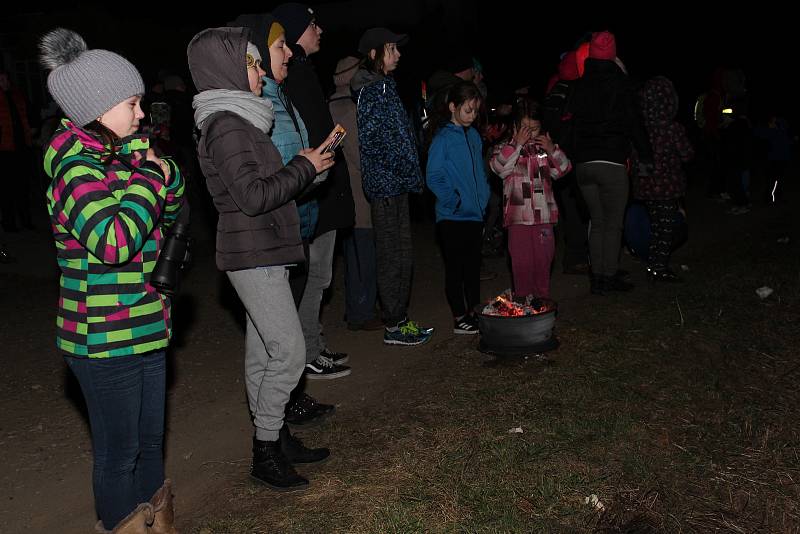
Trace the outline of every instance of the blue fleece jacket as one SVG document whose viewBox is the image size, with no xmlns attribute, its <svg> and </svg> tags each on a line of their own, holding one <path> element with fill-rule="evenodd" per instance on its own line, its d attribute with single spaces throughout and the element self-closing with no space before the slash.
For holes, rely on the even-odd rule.
<svg viewBox="0 0 800 534">
<path fill-rule="evenodd" d="M 271 140 L 278 150 L 285 165 L 304 148 L 309 148 L 308 134 L 303 119 L 292 105 L 294 120 L 286 108 L 286 100 L 278 83 L 271 78 L 263 77 L 264 83 L 262 98 L 269 99 L 273 106 L 274 116 L 274 125 L 270 135 Z M 318 204 L 316 199 L 302 200 L 296 201 L 301 226 L 300 231 L 302 239 L 309 240 L 314 234 L 318 220 Z"/>
<path fill-rule="evenodd" d="M 436 197 L 435 209 L 437 222 L 443 220 L 468 221 L 482 221 L 490 193 L 482 156 L 482 141 L 477 131 L 473 127 L 466 128 L 448 123 L 435 134 L 429 150 L 426 177 L 427 185 Z"/>
</svg>

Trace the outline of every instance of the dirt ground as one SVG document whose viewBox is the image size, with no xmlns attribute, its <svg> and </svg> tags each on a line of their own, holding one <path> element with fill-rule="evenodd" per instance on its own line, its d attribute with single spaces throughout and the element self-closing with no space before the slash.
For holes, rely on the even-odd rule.
<svg viewBox="0 0 800 534">
<path fill-rule="evenodd" d="M 80 391 L 53 345 L 58 278 L 54 249 L 44 213 L 38 213 L 37 231 L 6 235 L 5 240 L 19 262 L 0 266 L 0 350 L 4 364 L 4 378 L 0 383 L 0 451 L 0 532 L 57 532 L 66 534 L 91 532 L 95 519 L 91 489 L 91 452 L 89 432 Z M 247 507 L 234 500 L 268 493 L 247 481 L 252 430 L 242 381 L 243 357 L 242 311 L 232 290 L 213 265 L 213 242 L 201 238 L 196 241 L 193 267 L 175 306 L 176 336 L 170 355 L 165 469 L 176 485 L 178 524 L 183 532 L 222 532 L 234 527 L 214 527 L 215 520 Z M 382 452 L 371 450 L 370 438 L 400 425 L 413 425 L 414 412 L 404 408 L 422 396 L 440 399 L 449 395 L 452 379 L 468 381 L 503 374 L 502 367 L 489 366 L 491 359 L 474 350 L 477 340 L 454 336 L 443 290 L 443 268 L 430 221 L 415 224 L 415 276 L 410 314 L 417 321 L 438 328 L 431 344 L 416 348 L 384 347 L 380 332 L 349 332 L 343 321 L 343 270 L 338 257 L 330 300 L 322 316 L 329 347 L 351 354 L 352 375 L 343 379 L 311 382 L 309 392 L 321 401 L 337 404 L 337 413 L 327 429 L 305 432 L 308 443 L 325 438 L 334 458 L 323 467 L 304 470 L 321 496 L 355 491 L 342 483 L 336 468 L 343 469 L 364 453 L 380 458 Z M 738 249 L 766 243 L 794 259 L 794 270 L 786 272 L 785 284 L 797 283 L 798 224 L 791 214 L 797 202 L 775 208 L 759 201 L 751 214 L 735 217 L 723 215 L 723 206 L 711 203 L 698 194 L 690 199 L 691 240 L 673 258 L 677 268 L 685 264 L 689 270 L 681 274 L 697 287 L 714 286 L 724 282 L 715 271 L 703 269 L 708 261 L 716 266 L 738 262 Z M 560 361 L 561 369 L 584 366 L 576 345 L 583 329 L 590 331 L 598 343 L 614 336 L 615 321 L 588 323 L 603 301 L 588 294 L 588 278 L 561 274 L 559 263 L 554 270 L 553 295 L 560 305 L 558 332 L 563 348 L 547 356 L 557 362 L 560 354 L 577 355 Z M 649 300 L 642 266 L 625 253 L 622 264 L 637 284 L 630 306 L 632 314 L 645 313 Z M 482 284 L 482 297 L 489 298 L 511 285 L 505 258 L 486 260 L 486 268 L 499 272 L 497 278 Z M 357 427 L 366 450 L 337 446 L 336 436 Z M 422 392 L 413 386 L 420 371 L 435 377 Z M 292 497 L 265 496 L 266 502 L 291 507 Z M 291 531 L 323 531 L 296 518 Z M 350 520 L 342 528 L 360 530 L 354 510 L 343 510 Z M 259 527 L 238 527 L 243 531 L 272 531 L 266 518 Z M 752 286 L 747 300 L 755 307 L 763 305 Z M 367 476 L 366 486 L 380 487 L 385 481 Z M 420 421 L 418 427 L 430 429 L 435 420 Z M 776 238 L 789 237 L 789 244 L 775 246 Z M 340 509 L 349 505 L 346 498 L 335 501 Z M 680 310 L 680 324 L 692 310 Z M 780 320 L 780 307 L 768 312 Z M 605 297 L 619 304 L 624 296 Z M 660 290 L 666 292 L 688 291 L 684 288 Z M 447 418 L 446 402 L 439 417 Z M 403 531 L 402 526 L 385 530 Z"/>
</svg>

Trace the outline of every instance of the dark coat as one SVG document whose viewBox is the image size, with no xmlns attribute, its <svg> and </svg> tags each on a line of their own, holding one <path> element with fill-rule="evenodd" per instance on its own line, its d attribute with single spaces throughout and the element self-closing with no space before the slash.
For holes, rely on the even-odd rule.
<svg viewBox="0 0 800 534">
<path fill-rule="evenodd" d="M 638 177 L 634 184 L 635 196 L 640 199 L 651 200 L 664 200 L 682 198 L 686 192 L 686 176 L 681 165 L 693 156 L 693 150 L 684 127 L 675 120 L 678 110 L 678 96 L 672 84 L 666 77 L 658 76 L 648 81 L 643 88 L 641 102 L 643 115 L 654 156 L 654 166 L 652 172 Z"/>
<path fill-rule="evenodd" d="M 572 117 L 574 132 L 574 145 L 571 149 L 573 153 L 569 154 L 571 160 L 578 163 L 599 160 L 625 164 L 631 154 L 631 150 L 634 146 L 641 161 L 652 162 L 652 153 L 639 111 L 633 87 L 629 79 L 613 61 L 588 58 L 585 63 L 584 75 L 575 84 L 568 111 Z"/>
<path fill-rule="evenodd" d="M 292 45 L 294 55 L 291 61 L 284 89 L 301 116 L 307 128 L 310 146 L 317 147 L 328 137 L 334 126 L 325 96 L 315 69 L 302 47 L 298 45 Z M 334 167 L 330 169 L 327 180 L 318 186 L 313 195 L 319 202 L 319 216 L 316 235 L 320 235 L 330 231 L 353 226 L 355 214 L 349 175 L 343 156 L 339 153 Z"/>
<path fill-rule="evenodd" d="M 351 88 L 357 101 L 357 116 L 363 187 L 365 195 L 370 203 L 376 199 L 389 198 L 412 192 L 422 192 L 422 176 L 414 133 L 407 114 L 398 95 L 394 78 L 373 73 L 361 68 L 351 81 Z"/>
<path fill-rule="evenodd" d="M 315 168 L 306 157 L 296 156 L 284 168 L 280 154 L 268 136 L 244 118 L 229 111 L 222 111 L 211 116 L 204 125 L 198 147 L 198 157 L 211 196 L 219 215 L 216 245 L 217 249 L 216 260 L 219 269 L 228 271 L 275 265 L 283 265 L 304 262 L 298 213 L 293 199 L 312 182 L 316 174 Z M 188 55 L 193 78 L 199 91 L 214 89 L 249 90 L 246 72 L 246 48 L 249 32 L 240 28 L 221 28 L 202 32 L 189 44 Z"/>
</svg>

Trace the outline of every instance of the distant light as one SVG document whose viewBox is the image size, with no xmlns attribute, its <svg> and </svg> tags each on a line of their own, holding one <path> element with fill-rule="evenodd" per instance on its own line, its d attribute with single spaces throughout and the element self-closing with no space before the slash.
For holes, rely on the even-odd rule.
<svg viewBox="0 0 800 534">
<path fill-rule="evenodd" d="M 733 114 L 733 109 L 731 108 L 726 108 L 722 110 L 723 115 L 724 114 Z"/>
</svg>

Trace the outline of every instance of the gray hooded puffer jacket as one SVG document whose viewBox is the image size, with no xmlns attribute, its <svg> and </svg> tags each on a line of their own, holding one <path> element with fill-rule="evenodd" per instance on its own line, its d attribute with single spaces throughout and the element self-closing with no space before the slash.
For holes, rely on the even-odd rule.
<svg viewBox="0 0 800 534">
<path fill-rule="evenodd" d="M 243 117 L 231 111 L 220 111 L 204 121 L 198 148 L 198 158 L 211 196 L 219 215 L 216 243 L 216 262 L 219 269 L 226 271 L 299 263 L 305 261 L 300 233 L 299 218 L 293 198 L 313 181 L 317 171 L 306 157 L 296 156 L 284 168 L 280 155 L 268 136 Z M 187 49 L 190 71 L 198 91 L 221 89 L 249 92 L 246 62 L 246 53 L 249 31 L 243 28 L 215 28 L 202 31 L 193 38 Z M 269 58 L 264 56 L 263 61 L 268 64 Z"/>
</svg>

